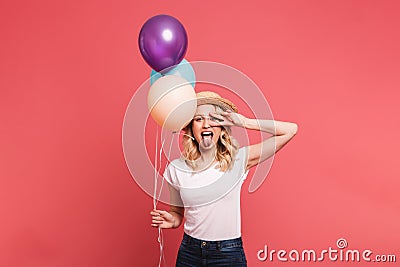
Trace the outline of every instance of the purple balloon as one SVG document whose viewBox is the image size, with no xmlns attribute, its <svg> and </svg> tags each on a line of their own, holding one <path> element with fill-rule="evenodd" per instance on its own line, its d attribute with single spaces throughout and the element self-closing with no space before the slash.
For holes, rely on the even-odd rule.
<svg viewBox="0 0 400 267">
<path fill-rule="evenodd" d="M 157 15 L 146 21 L 143 25 L 139 35 L 139 46 L 141 54 L 149 66 L 153 69 L 159 72 L 168 67 L 179 64 L 183 59 L 186 53 L 188 40 L 186 31 L 181 23 L 174 17 L 167 15 Z"/>
</svg>

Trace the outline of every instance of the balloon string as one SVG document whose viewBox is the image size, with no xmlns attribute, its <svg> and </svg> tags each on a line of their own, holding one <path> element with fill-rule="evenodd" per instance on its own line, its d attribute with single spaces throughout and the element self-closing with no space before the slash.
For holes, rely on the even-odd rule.
<svg viewBox="0 0 400 267">
<path fill-rule="evenodd" d="M 193 140 L 194 140 L 196 139 L 192 136 L 185 133 L 180 132 L 176 131 L 173 131 L 173 134 L 184 135 L 192 139 Z"/>
<path fill-rule="evenodd" d="M 174 137 L 172 137 L 172 140 L 170 144 L 167 156 L 167 159 L 170 159 L 171 152 L 173 145 L 174 141 Z M 163 175 L 161 185 L 160 187 L 159 194 L 157 198 L 156 203 L 157 204 L 160 198 L 162 191 L 162 190 L 164 183 L 164 177 Z M 162 151 L 164 150 L 165 138 L 162 143 L 159 155 L 159 162 L 161 162 Z M 161 167 L 161 165 L 160 164 L 158 171 L 159 174 Z"/>
<path fill-rule="evenodd" d="M 159 200 L 161 195 L 164 182 L 164 176 L 162 176 L 162 180 L 159 193 L 157 197 L 157 188 L 158 174 L 160 173 L 161 167 L 162 157 L 162 153 L 165 149 L 164 150 L 165 139 L 162 141 L 160 149 L 158 149 L 159 144 L 158 146 L 159 133 L 158 128 L 157 126 L 156 135 L 156 139 L 155 158 L 154 163 L 155 161 L 154 171 L 155 185 L 154 189 L 153 202 L 154 209 L 156 209 Z M 165 267 L 165 259 L 163 251 L 164 240 L 163 235 L 162 229 L 158 226 L 158 236 L 157 241 L 159 242 L 160 250 L 160 254 L 158 267 L 161 267 L 161 262 L 163 262 Z M 168 160 L 170 157 L 174 141 L 175 138 L 173 137 L 169 147 L 167 158 Z M 192 137 L 188 135 L 189 137 L 194 138 Z M 174 134 L 177 132 L 173 132 Z"/>
<path fill-rule="evenodd" d="M 161 145 L 161 147 L 159 153 L 159 163 L 160 163 L 157 170 L 157 173 L 160 173 L 161 169 L 162 153 L 164 147 L 165 139 L 164 139 Z M 157 205 L 161 195 L 164 182 L 164 176 L 162 176 L 162 179 L 160 188 L 159 193 L 156 199 L 156 205 Z M 169 154 L 168 157 L 169 159 Z"/>
<path fill-rule="evenodd" d="M 156 203 L 157 185 L 157 169 L 158 161 L 157 163 L 158 145 L 158 127 L 156 131 L 155 149 L 154 169 L 154 184 L 153 199 L 153 209 L 156 209 Z"/>
<path fill-rule="evenodd" d="M 154 180 L 155 186 L 154 184 L 153 201 L 153 208 L 156 209 L 158 201 L 157 200 L 157 189 L 158 173 L 158 169 L 159 171 L 158 165 L 161 165 L 161 156 L 159 162 L 158 159 L 158 143 L 159 135 L 158 128 L 157 126 L 156 135 L 155 149 L 154 168 Z M 158 227 L 158 236 L 157 240 L 159 243 L 160 251 L 160 255 L 158 267 L 161 267 L 161 263 L 163 258 L 163 243 L 162 232 L 160 227 Z M 162 151 L 162 146 L 160 149 L 160 154 Z"/>
<path fill-rule="evenodd" d="M 164 239 L 162 230 L 159 227 L 159 239 L 158 239 L 160 243 L 160 255 L 159 267 L 160 267 L 161 258 L 163 259 L 164 265 L 164 266 L 166 265 L 165 260 L 164 254 L 163 253 L 163 249 Z M 171 141 L 167 157 L 167 160 L 170 159 L 171 152 L 173 145 L 174 141 L 174 137 L 172 137 L 172 141 Z M 161 162 L 162 151 L 164 150 L 165 138 L 162 143 L 159 155 L 159 162 Z M 157 200 L 157 204 L 161 194 L 164 181 L 164 176 L 163 176 L 159 194 Z M 160 163 L 160 167 L 161 169 L 161 165 Z M 163 257 L 161 257 L 162 254 Z"/>
<path fill-rule="evenodd" d="M 175 139 L 173 134 L 168 152 L 167 159 L 170 159 L 170 157 L 174 141 Z M 158 197 L 156 199 L 156 203 L 157 205 L 160 198 L 164 182 L 164 177 L 162 177 L 162 181 Z M 165 138 L 162 143 L 159 155 L 159 162 L 161 162 L 161 158 L 162 152 L 164 149 Z M 171 133 L 176 134 L 180 134 L 185 135 L 193 139 L 194 139 L 192 136 L 182 133 L 174 131 L 174 132 Z M 158 169 L 158 173 L 160 172 L 161 166 L 161 164 Z M 157 134 L 158 132 L 158 127 L 157 129 Z"/>
<path fill-rule="evenodd" d="M 162 229 L 159 226 L 158 231 L 158 241 L 160 245 L 160 254 L 158 267 L 161 267 L 161 262 L 163 261 L 165 267 L 166 263 L 165 265 L 165 259 L 163 251 L 163 245 L 164 241 Z"/>
</svg>

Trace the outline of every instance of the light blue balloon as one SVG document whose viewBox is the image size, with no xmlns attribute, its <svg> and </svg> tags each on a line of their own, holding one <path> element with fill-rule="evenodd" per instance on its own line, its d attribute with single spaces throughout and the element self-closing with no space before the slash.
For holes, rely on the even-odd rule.
<svg viewBox="0 0 400 267">
<path fill-rule="evenodd" d="M 167 69 L 161 73 L 154 70 L 151 71 L 150 78 L 150 85 L 152 85 L 155 81 L 164 76 L 169 75 L 174 75 L 179 76 L 183 78 L 189 82 L 193 87 L 194 89 L 196 80 L 194 71 L 191 65 L 187 60 L 183 59 L 179 64 Z"/>
</svg>

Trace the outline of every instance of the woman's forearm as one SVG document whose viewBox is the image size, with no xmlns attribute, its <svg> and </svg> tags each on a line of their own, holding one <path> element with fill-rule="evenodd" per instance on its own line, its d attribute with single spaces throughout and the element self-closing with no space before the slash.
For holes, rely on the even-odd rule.
<svg viewBox="0 0 400 267">
<path fill-rule="evenodd" d="M 244 123 L 244 127 L 247 129 L 257 130 L 269 133 L 276 136 L 289 134 L 293 135 L 297 133 L 297 123 L 279 121 L 273 120 L 266 120 L 252 119 L 246 118 Z"/>
</svg>

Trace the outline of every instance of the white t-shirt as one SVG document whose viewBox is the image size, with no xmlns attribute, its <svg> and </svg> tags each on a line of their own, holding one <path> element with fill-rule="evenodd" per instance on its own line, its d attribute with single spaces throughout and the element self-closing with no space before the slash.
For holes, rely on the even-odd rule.
<svg viewBox="0 0 400 267">
<path fill-rule="evenodd" d="M 165 179 L 170 183 L 171 199 L 171 204 L 185 207 L 185 215 L 184 232 L 195 238 L 212 241 L 236 238 L 241 236 L 240 194 L 241 187 L 248 174 L 246 170 L 247 156 L 247 150 L 245 147 L 239 149 L 234 160 L 234 164 L 231 170 L 223 172 L 215 168 L 217 163 L 210 167 L 204 170 L 195 172 L 189 167 L 183 159 L 177 159 L 171 162 L 167 167 L 164 174 Z"/>
</svg>

